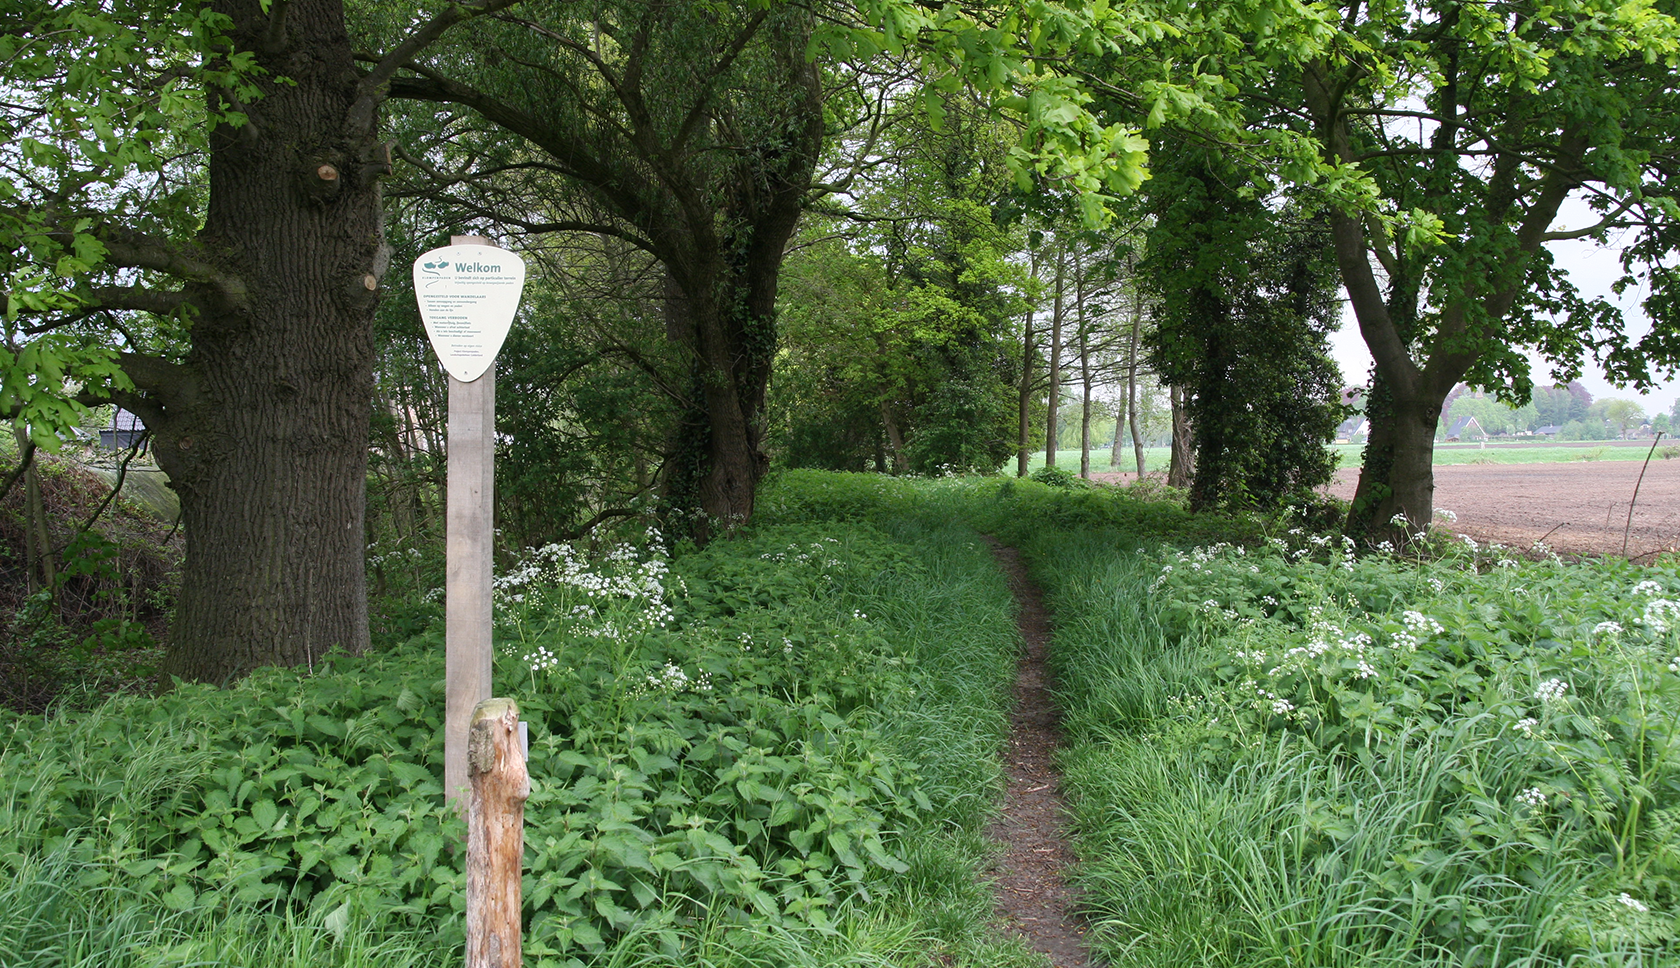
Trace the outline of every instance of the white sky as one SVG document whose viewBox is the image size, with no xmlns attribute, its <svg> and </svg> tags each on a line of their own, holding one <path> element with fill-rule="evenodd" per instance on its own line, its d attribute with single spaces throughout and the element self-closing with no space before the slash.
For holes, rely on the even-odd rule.
<svg viewBox="0 0 1680 968">
<path fill-rule="evenodd" d="M 1599 246 L 1590 240 L 1548 243 L 1559 263 L 1569 268 L 1571 277 L 1586 298 L 1602 295 L 1623 308 L 1631 335 L 1643 335 L 1651 325 L 1639 304 L 1644 293 L 1631 290 L 1619 299 L 1610 292 L 1610 285 L 1621 273 L 1615 246 Z M 1612 385 L 1593 361 L 1589 360 L 1580 381 L 1596 399 L 1621 398 L 1639 401 L 1648 415 L 1670 411 L 1680 393 L 1680 376 L 1671 377 L 1646 396 Z M 1332 354 L 1341 368 L 1344 382 L 1349 385 L 1364 385 L 1371 363 L 1371 358 L 1353 318 L 1351 307 L 1344 301 L 1343 326 L 1332 338 Z M 1587 226 L 1592 214 L 1584 205 L 1571 205 L 1560 220 L 1568 229 Z M 1536 387 L 1551 384 L 1550 370 L 1536 355 L 1530 355 Z"/>
</svg>

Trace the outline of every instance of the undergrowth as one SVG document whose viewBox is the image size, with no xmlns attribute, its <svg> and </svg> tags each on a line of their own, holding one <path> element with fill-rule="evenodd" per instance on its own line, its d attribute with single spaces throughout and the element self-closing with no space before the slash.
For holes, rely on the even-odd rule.
<svg viewBox="0 0 1680 968">
<path fill-rule="evenodd" d="M 910 513 L 913 497 L 878 494 L 866 481 L 793 477 L 770 492 L 761 521 L 736 538 L 672 558 L 656 535 L 592 558 L 566 545 L 534 550 L 497 580 L 496 683 L 530 721 L 533 792 L 526 811 L 525 952 L 527 965 L 1027 965 L 1032 957 L 985 931 L 990 904 L 974 875 L 986 852 L 979 832 L 994 799 L 1015 641 L 1007 589 L 973 533 L 948 519 Z M 96 709 L 0 717 L 0 891 L 0 962 L 12 968 L 52 965 L 207 964 L 443 965 L 458 962 L 463 929 L 462 829 L 441 790 L 442 634 L 438 625 L 362 657 L 333 656 L 314 671 L 265 669 L 226 689 L 180 684 L 163 697 L 117 696 Z M 835 522 L 826 512 L 848 488 L 852 512 Z"/>
<path fill-rule="evenodd" d="M 171 525 L 122 497 L 110 500 L 110 486 L 72 459 L 36 454 L 35 465 L 41 515 L 31 515 L 22 479 L 0 502 L 0 707 L 39 712 L 53 703 L 94 703 L 113 690 L 152 688 L 160 650 L 157 642 L 176 598 L 183 541 Z M 50 562 L 30 575 L 27 532 L 31 527 L 37 532 L 38 557 Z"/>
</svg>

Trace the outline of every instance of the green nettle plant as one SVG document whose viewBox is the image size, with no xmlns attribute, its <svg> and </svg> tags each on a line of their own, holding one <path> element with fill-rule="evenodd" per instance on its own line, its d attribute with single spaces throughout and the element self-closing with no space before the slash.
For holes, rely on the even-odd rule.
<svg viewBox="0 0 1680 968">
<path fill-rule="evenodd" d="M 878 872 L 907 870 L 892 848 L 893 834 L 931 806 L 867 722 L 848 722 L 851 712 L 888 704 L 904 677 L 878 677 L 875 671 L 907 663 L 859 610 L 841 616 L 821 607 L 848 579 L 910 565 L 893 546 L 859 526 L 811 542 L 809 529 L 761 529 L 723 552 L 692 555 L 673 573 L 655 538 L 646 548 L 618 545 L 594 565 L 564 544 L 536 549 L 497 585 L 504 665 L 515 665 L 530 684 L 521 707 L 546 727 L 532 754 L 550 780 L 532 794 L 528 811 L 563 818 L 564 834 L 534 841 L 528 869 L 535 879 L 527 952 L 539 957 L 603 951 L 627 931 L 656 932 L 722 903 L 745 919 L 784 919 L 826 928 L 832 908 L 867 889 Z M 812 602 L 795 615 L 763 613 L 768 602 Z"/>
<path fill-rule="evenodd" d="M 1012 666 L 1002 583 L 953 591 L 943 584 L 990 570 L 984 548 L 942 532 L 915 531 L 922 548 L 868 523 L 824 523 L 820 484 L 800 479 L 771 491 L 790 524 L 762 524 L 702 551 L 669 557 L 657 533 L 589 556 L 564 544 L 532 550 L 496 582 L 497 689 L 516 696 L 531 730 L 532 795 L 526 813 L 525 954 L 532 965 L 885 963 L 926 949 L 935 930 L 950 950 L 992 950 L 974 928 L 987 908 L 973 883 L 967 841 L 984 808 L 971 794 L 995 782 L 994 746 L 1003 714 L 989 710 Z M 0 717 L 0 886 L 0 964 L 189 966 L 239 951 L 239 962 L 285 965 L 443 965 L 460 950 L 464 884 L 458 818 L 441 802 L 442 634 L 436 626 L 369 656 L 328 656 L 313 671 L 263 669 L 225 691 L 183 683 L 163 697 L 120 697 L 97 709 L 48 717 Z M 891 495 L 857 493 L 856 517 L 879 517 Z M 431 572 L 405 550 L 389 550 L 380 567 Z M 962 728 L 904 727 L 943 721 L 945 705 L 964 710 Z"/>
</svg>

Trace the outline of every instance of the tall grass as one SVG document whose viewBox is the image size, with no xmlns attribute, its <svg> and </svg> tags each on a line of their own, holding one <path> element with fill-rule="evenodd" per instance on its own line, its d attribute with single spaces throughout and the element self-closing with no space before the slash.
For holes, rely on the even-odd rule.
<svg viewBox="0 0 1680 968">
<path fill-rule="evenodd" d="M 1063 758 L 1081 860 L 1076 874 L 1095 923 L 1093 940 L 1101 956 L 1115 966 L 1379 966 L 1676 965 L 1676 902 L 1673 840 L 1680 803 L 1676 726 L 1680 705 L 1680 641 L 1662 625 L 1660 596 L 1680 592 L 1675 570 L 1514 562 L 1499 551 L 1425 563 L 1346 557 L 1329 542 L 1188 555 L 1142 544 L 1127 525 L 1065 530 L 1072 508 L 1030 513 L 1043 496 L 1024 491 L 1009 514 L 1056 613 L 1055 658 L 1070 745 Z M 1564 699 L 1544 699 L 1550 682 L 1569 682 Z"/>
</svg>

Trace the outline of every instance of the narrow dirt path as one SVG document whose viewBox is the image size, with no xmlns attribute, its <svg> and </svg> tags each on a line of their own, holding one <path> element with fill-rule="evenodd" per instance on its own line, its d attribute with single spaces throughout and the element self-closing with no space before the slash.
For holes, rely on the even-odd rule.
<svg viewBox="0 0 1680 968">
<path fill-rule="evenodd" d="M 1065 814 L 1053 758 L 1059 739 L 1058 718 L 1045 661 L 1051 632 L 1041 590 L 1030 580 L 1018 551 L 985 537 L 1005 573 L 1018 604 L 1018 621 L 1026 646 L 1019 663 L 1010 744 L 1006 764 L 1007 788 L 1000 816 L 987 831 L 1003 848 L 990 873 L 996 885 L 996 914 L 1007 930 L 1017 933 L 1031 948 L 1047 956 L 1054 968 L 1089 968 L 1083 924 L 1076 911 L 1075 895 L 1061 874 L 1073 861 L 1064 830 Z"/>
</svg>

